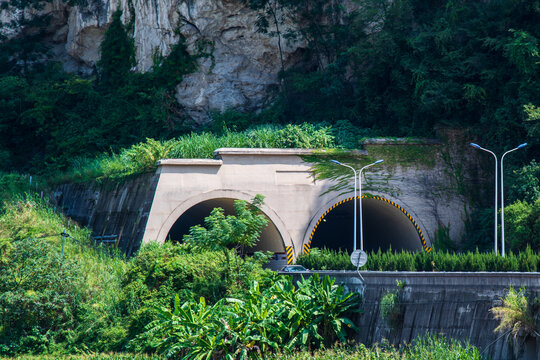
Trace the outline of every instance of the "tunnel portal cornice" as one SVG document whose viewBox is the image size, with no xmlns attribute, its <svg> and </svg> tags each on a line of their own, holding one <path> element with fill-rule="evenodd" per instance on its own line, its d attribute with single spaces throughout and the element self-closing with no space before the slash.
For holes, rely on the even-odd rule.
<svg viewBox="0 0 540 360">
<path fill-rule="evenodd" d="M 157 162 L 157 167 L 164 166 L 220 166 L 224 163 L 222 160 L 214 159 L 162 159 Z"/>
</svg>

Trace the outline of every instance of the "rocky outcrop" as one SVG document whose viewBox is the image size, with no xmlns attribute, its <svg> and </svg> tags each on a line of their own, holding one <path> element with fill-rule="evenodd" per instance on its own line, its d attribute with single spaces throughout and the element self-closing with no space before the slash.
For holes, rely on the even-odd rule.
<svg viewBox="0 0 540 360">
<path fill-rule="evenodd" d="M 198 122 L 207 121 L 209 111 L 222 111 L 228 108 L 251 110 L 258 108 L 268 99 L 269 90 L 278 86 L 278 73 L 282 67 L 277 37 L 257 32 L 256 22 L 258 14 L 240 0 L 120 0 L 116 2 L 108 0 L 87 0 L 85 4 L 72 7 L 64 5 L 60 12 L 58 1 L 52 6 L 56 12 L 62 14 L 62 23 L 55 22 L 52 36 L 56 57 L 62 61 L 68 71 L 89 73 L 99 59 L 99 46 L 113 13 L 120 8 L 123 12 L 123 23 L 133 20 L 133 33 L 136 49 L 137 71 L 149 71 L 155 54 L 167 55 L 172 44 L 178 42 L 177 29 L 185 37 L 188 50 L 195 54 L 202 45 L 207 56 L 199 58 L 198 71 L 188 75 L 177 88 L 176 98 L 190 116 Z M 302 43 L 288 43 L 282 40 L 282 53 L 285 66 L 291 66 L 302 51 Z"/>
</svg>

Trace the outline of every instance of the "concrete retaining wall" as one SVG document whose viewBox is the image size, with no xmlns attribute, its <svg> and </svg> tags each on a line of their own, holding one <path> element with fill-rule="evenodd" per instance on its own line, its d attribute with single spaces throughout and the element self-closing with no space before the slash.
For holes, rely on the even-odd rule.
<svg viewBox="0 0 540 360">
<path fill-rule="evenodd" d="M 159 176 L 153 174 L 142 174 L 130 179 L 126 179 L 119 183 L 108 180 L 101 183 L 96 182 L 77 184 L 65 184 L 58 187 L 55 192 L 56 204 L 66 215 L 84 226 L 89 226 L 92 230 L 94 236 L 117 235 L 117 246 L 129 256 L 137 250 L 140 246 L 148 218 Z"/>
<path fill-rule="evenodd" d="M 525 339 L 521 337 L 514 341 L 511 336 L 504 336 L 493 332 L 498 323 L 488 309 L 502 304 L 501 299 L 510 287 L 519 288 L 524 286 L 529 293 L 540 295 L 540 273 L 493 273 L 479 272 L 475 273 L 415 272 L 377 272 L 365 271 L 360 273 L 365 281 L 364 298 L 364 315 L 359 318 L 360 333 L 356 336 L 358 341 L 367 344 L 381 343 L 384 339 L 395 345 L 405 342 L 409 343 L 417 337 L 426 333 L 439 334 L 476 345 L 483 353 L 484 357 L 496 360 L 517 359 L 540 359 L 540 341 L 535 339 Z M 397 290 L 396 280 L 406 282 L 402 295 L 404 309 L 403 321 L 393 330 L 380 315 L 380 300 L 387 291 Z M 320 276 L 328 275 L 343 283 L 350 289 L 358 290 L 362 287 L 357 273 L 353 271 L 319 271 Z"/>
</svg>

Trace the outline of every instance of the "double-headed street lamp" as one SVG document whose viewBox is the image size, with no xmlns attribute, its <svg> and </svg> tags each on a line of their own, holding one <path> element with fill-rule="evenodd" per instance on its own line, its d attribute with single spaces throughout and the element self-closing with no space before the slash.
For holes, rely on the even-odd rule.
<svg viewBox="0 0 540 360">
<path fill-rule="evenodd" d="M 498 253 L 498 238 L 497 223 L 498 201 L 498 162 L 497 157 L 494 152 L 484 148 L 474 142 L 469 144 L 474 147 L 489 153 L 493 155 L 495 159 L 495 199 L 494 222 L 495 222 L 494 229 L 494 249 L 495 253 Z M 506 152 L 502 155 L 501 160 L 501 219 L 502 241 L 502 245 L 501 249 L 503 258 L 505 255 L 504 228 L 504 198 L 503 175 L 503 163 L 504 157 L 509 153 L 524 147 L 528 144 L 524 143 L 517 147 Z"/>
<path fill-rule="evenodd" d="M 363 252 L 363 242 L 362 209 L 362 193 L 361 181 L 362 171 L 367 168 L 376 164 L 382 163 L 385 160 L 378 160 L 370 164 L 365 166 L 358 171 L 358 179 L 357 176 L 357 171 L 351 166 L 342 163 L 336 160 L 330 160 L 334 163 L 349 168 L 353 171 L 354 175 L 354 219 L 353 223 L 354 229 L 353 235 L 354 239 L 353 244 L 353 253 L 356 249 L 357 239 L 357 224 L 357 204 L 357 188 L 359 183 L 360 195 L 360 229 L 361 249 Z"/>
</svg>

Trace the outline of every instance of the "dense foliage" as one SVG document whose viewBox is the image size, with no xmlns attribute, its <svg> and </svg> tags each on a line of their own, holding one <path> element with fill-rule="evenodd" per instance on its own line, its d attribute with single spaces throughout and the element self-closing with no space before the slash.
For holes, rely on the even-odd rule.
<svg viewBox="0 0 540 360">
<path fill-rule="evenodd" d="M 384 271 L 502 271 L 537 272 L 540 267 L 540 255 L 527 247 L 525 251 L 517 253 L 508 252 L 504 258 L 492 252 L 488 253 L 472 252 L 454 253 L 438 251 L 424 252 L 384 252 L 380 251 L 368 253 L 367 263 L 361 270 Z M 357 270 L 352 264 L 349 256 L 346 252 L 323 249 L 312 249 L 309 255 L 302 254 L 297 258 L 297 263 L 314 270 Z"/>
<path fill-rule="evenodd" d="M 348 316 L 358 310 L 360 303 L 360 296 L 356 293 L 345 293 L 343 286 L 337 286 L 327 276 L 320 280 L 318 273 L 297 283 L 297 289 L 289 277 L 281 278 L 265 291 L 260 290 L 258 283 L 253 283 L 245 299 L 228 298 L 208 307 L 203 297 L 197 302 L 187 302 L 181 305 L 177 296 L 173 311 L 164 309 L 160 312 L 160 319 L 149 325 L 148 333 L 157 338 L 158 347 L 167 358 L 242 359 L 259 359 L 279 350 L 290 350 L 296 348 L 317 348 L 333 344 L 337 340 L 346 341 L 347 328 L 355 329 L 355 325 Z"/>
<path fill-rule="evenodd" d="M 188 246 L 168 243 L 162 246 L 151 244 L 142 248 L 136 257 L 128 263 L 128 268 L 123 278 L 120 299 L 130 336 L 124 340 L 133 339 L 127 346 L 134 351 L 147 351 L 156 349 L 151 337 L 143 335 L 146 326 L 158 316 L 158 309 L 165 307 L 172 307 L 176 295 L 182 302 L 199 300 L 203 296 L 210 305 L 216 303 L 226 296 L 242 297 L 250 282 L 255 281 L 259 282 L 262 288 L 268 287 L 274 276 L 271 272 L 262 269 L 262 264 L 268 260 L 265 256 L 257 256 L 252 258 L 240 259 L 231 251 L 228 255 L 231 261 L 238 265 L 234 272 L 229 273 L 223 252 L 193 252 Z"/>
<path fill-rule="evenodd" d="M 175 295 L 184 302 L 205 297 L 211 305 L 226 297 L 245 299 L 250 283 L 257 282 L 262 292 L 275 281 L 276 274 L 261 267 L 269 258 L 260 252 L 251 257 L 242 258 L 233 250 L 208 251 L 199 247 L 168 243 L 164 245 L 152 244 L 142 247 L 137 256 L 129 261 L 106 248 L 96 247 L 91 239 L 89 230 L 80 228 L 72 224 L 38 196 L 9 194 L 1 206 L 0 221 L 0 355 L 32 354 L 56 354 L 99 351 L 103 352 L 129 349 L 136 352 L 153 351 L 156 346 L 151 337 L 144 335 L 146 326 L 157 318 L 159 308 L 172 306 Z M 245 203 L 239 203 L 238 226 L 245 225 L 249 228 L 251 222 L 258 224 L 258 213 Z M 18 180 L 16 188 L 26 189 L 29 183 L 28 178 L 3 175 L 1 181 Z M 65 230 L 67 234 L 63 255 L 62 234 Z M 227 265 L 226 258 L 235 265 L 233 270 Z"/>
<path fill-rule="evenodd" d="M 89 231 L 69 224 L 67 219 L 57 213 L 37 196 L 14 196 L 2 205 L 0 216 L 0 280 L 1 284 L 0 309 L 0 354 L 9 355 L 20 353 L 48 353 L 89 349 L 118 349 L 118 340 L 123 337 L 124 330 L 115 325 L 119 318 L 114 320 L 110 317 L 118 311 L 116 296 L 120 288 L 120 280 L 125 268 L 125 261 L 103 254 L 100 250 L 90 246 Z M 70 235 L 66 241 L 63 258 L 61 234 L 65 229 Z M 99 341 L 91 341 L 90 334 L 99 334 Z"/>
<path fill-rule="evenodd" d="M 524 106 L 530 104 L 537 105 L 539 96 L 538 75 L 539 52 L 538 47 L 540 10 L 536 1 L 493 0 L 489 1 L 450 1 L 426 2 L 414 0 L 385 1 L 381 0 L 366 0 L 356 11 L 345 14 L 345 8 L 320 0 L 311 0 L 306 3 L 289 0 L 260 1 L 252 0 L 249 5 L 259 10 L 264 21 L 258 23 L 262 30 L 276 29 L 273 33 L 278 38 L 302 38 L 308 41 L 309 50 L 306 61 L 313 66 L 288 69 L 283 73 L 284 86 L 276 108 L 282 110 L 279 114 L 281 121 L 334 121 L 346 118 L 358 127 L 379 129 L 387 134 L 432 134 L 435 126 L 468 126 L 483 131 L 483 142 L 501 149 L 508 143 L 522 143 L 529 127 L 525 120 Z M 285 34 L 276 30 L 287 18 L 298 25 Z M 272 5 L 279 17 L 273 18 L 268 11 Z"/>
<path fill-rule="evenodd" d="M 509 243 L 509 247 L 515 251 L 529 246 L 537 252 L 540 251 L 540 197 L 532 203 L 518 201 L 511 205 L 505 208 L 505 237 Z"/>
<path fill-rule="evenodd" d="M 137 256 L 128 261 L 104 249 L 93 247 L 88 231 L 70 224 L 43 200 L 29 196 L 13 196 L 4 203 L 0 219 L 0 354 L 57 354 L 82 351 L 115 351 L 128 349 L 135 352 L 165 349 L 168 355 L 199 352 L 219 357 L 227 353 L 260 359 L 262 350 L 284 350 L 279 344 L 286 344 L 287 349 L 330 345 L 336 340 L 344 341 L 348 329 L 355 329 L 347 314 L 359 309 L 359 295 L 347 292 L 328 278 L 321 279 L 317 276 L 301 281 L 295 287 L 289 277 L 277 281 L 275 273 L 261 267 L 269 258 L 260 252 L 251 257 L 242 257 L 232 246 L 253 246 L 266 222 L 257 209 L 263 197 L 256 197 L 252 203 L 238 201 L 235 205 L 238 214 L 225 217 L 216 209 L 205 221 L 206 228 L 195 227 L 184 244 L 151 244 L 142 247 Z M 68 235 L 62 255 L 62 235 L 65 229 Z M 185 326 L 194 316 L 198 317 L 200 323 Z M 175 311 L 160 310 L 174 306 Z M 215 247 L 210 238 L 218 240 Z"/>
<path fill-rule="evenodd" d="M 71 168 L 70 174 L 56 181 L 125 176 L 154 169 L 156 161 L 164 157 L 209 158 L 217 147 L 328 147 L 357 148 L 362 136 L 383 135 L 433 136 L 439 127 L 466 127 L 482 144 L 500 152 L 527 139 L 531 146 L 508 159 L 509 184 L 506 230 L 509 248 L 530 250 L 504 258 L 484 253 L 373 253 L 368 256 L 367 270 L 463 271 L 538 271 L 540 265 L 539 178 L 540 100 L 539 68 L 540 6 L 538 1 L 491 0 L 475 1 L 366 0 L 355 10 L 322 0 L 244 0 L 258 14 L 257 29 L 276 38 L 281 56 L 285 42 L 300 40 L 307 44 L 298 66 L 287 68 L 282 55 L 279 88 L 273 103 L 258 113 L 243 113 L 232 110 L 212 115 L 211 132 L 196 133 L 174 98 L 175 88 L 185 74 L 196 71 L 196 59 L 209 54 L 188 54 L 180 32 L 166 57 L 155 55 L 152 71 L 142 74 L 135 71 L 132 15 L 115 12 L 100 47 L 101 57 L 93 74 L 82 76 L 66 73 L 59 64 L 48 62 L 49 53 L 44 43 L 48 18 L 40 13 L 50 0 L 3 0 L 0 8 L 16 15 L 0 27 L 0 170 L 17 170 L 48 174 Z M 173 356 L 186 353 L 184 345 L 201 355 L 258 357 L 260 349 L 277 350 L 277 344 L 285 343 L 288 348 L 319 347 L 345 335 L 340 310 L 348 310 L 350 298 L 326 279 L 310 278 L 296 287 L 288 280 L 275 281 L 274 276 L 260 267 L 266 258 L 262 253 L 248 259 L 229 249 L 225 234 L 209 227 L 193 230 L 192 240 L 223 236 L 218 252 L 191 245 L 146 246 L 130 262 L 93 246 L 87 230 L 76 227 L 35 196 L 17 196 L 13 194 L 42 188 L 26 176 L 0 174 L 0 198 L 5 199 L 0 216 L 0 354 L 111 351 L 129 348 L 134 351 L 153 350 L 158 346 Z M 352 356 L 419 358 L 479 357 L 476 349 L 427 337 L 403 350 L 354 348 Z M 461 247 L 472 249 L 490 245 L 492 209 L 480 200 L 467 225 L 470 234 Z M 310 256 L 301 256 L 298 261 L 311 269 L 352 269 L 347 254 L 313 250 Z M 510 294 L 498 315 L 518 314 L 506 323 L 522 319 L 515 309 L 525 312 L 521 295 Z M 218 211 L 213 214 L 215 223 L 242 230 L 242 222 L 229 221 Z M 348 357 L 348 349 L 308 355 L 322 358 Z M 66 229 L 69 234 L 64 257 L 61 253 L 61 233 Z M 178 326 L 191 320 L 198 315 L 198 326 Z M 387 297 L 389 308 L 396 304 L 396 296 Z M 262 123 L 295 125 L 251 127 Z M 295 360 L 305 355 L 281 355 Z M 158 311 L 163 307 L 174 307 L 174 311 Z M 150 322 L 153 330 L 144 332 Z"/>
<path fill-rule="evenodd" d="M 17 71 L 16 65 L 21 62 L 17 53 L 7 48 L 8 60 L 16 64 L 11 67 L 0 68 L 0 137 L 3 141 L 0 145 L 0 169 L 7 170 L 18 169 L 41 173 L 65 168 L 77 156 L 96 155 L 104 151 L 119 150 L 141 141 L 148 137 L 161 138 L 181 134 L 184 119 L 179 113 L 179 107 L 174 98 L 174 87 L 184 74 L 194 71 L 196 55 L 191 56 L 186 52 L 182 37 L 178 36 L 178 43 L 173 45 L 168 56 L 155 59 L 153 71 L 143 74 L 133 72 L 134 48 L 129 27 L 121 22 L 122 13 L 117 10 L 101 44 L 101 59 L 97 65 L 97 73 L 91 77 L 82 77 L 64 72 L 60 64 L 29 59 L 24 63 L 25 71 Z M 45 1 L 18 1 L 24 3 L 38 3 L 44 6 Z M 0 44 L 5 48 L 11 41 Z M 23 35 L 26 27 L 21 27 Z"/>
</svg>

